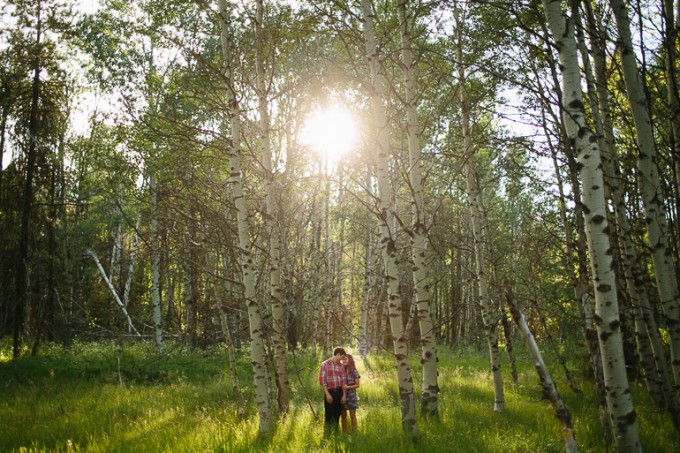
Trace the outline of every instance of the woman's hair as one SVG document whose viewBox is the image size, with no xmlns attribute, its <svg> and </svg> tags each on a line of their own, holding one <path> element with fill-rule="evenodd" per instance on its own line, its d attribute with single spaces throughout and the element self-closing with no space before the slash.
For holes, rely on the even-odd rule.
<svg viewBox="0 0 680 453">
<path fill-rule="evenodd" d="M 348 373 L 356 371 L 356 367 L 355 362 L 351 354 L 346 354 L 346 357 L 348 361 L 347 370 L 346 369 L 347 373 Z"/>
</svg>

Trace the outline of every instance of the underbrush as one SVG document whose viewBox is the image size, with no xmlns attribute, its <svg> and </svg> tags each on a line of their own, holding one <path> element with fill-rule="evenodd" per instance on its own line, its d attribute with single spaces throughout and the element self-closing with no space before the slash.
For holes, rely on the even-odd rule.
<svg viewBox="0 0 680 453">
<path fill-rule="evenodd" d="M 302 350 L 288 356 L 292 399 L 288 415 L 280 416 L 272 433 L 258 436 L 258 419 L 252 386 L 252 373 L 247 352 L 238 355 L 236 361 L 244 404 L 239 404 L 232 387 L 226 350 L 218 347 L 205 351 L 191 351 L 171 343 L 160 356 L 147 344 L 122 344 L 98 342 L 45 347 L 39 356 L 9 360 L 10 344 L 0 342 L 0 381 L 3 386 L 0 398 L 0 452 L 74 451 L 101 452 L 247 452 L 260 451 L 413 452 L 417 451 L 504 452 L 564 452 L 559 429 L 550 405 L 541 394 L 533 367 L 520 346 L 517 350 L 520 383 L 513 385 L 505 362 L 505 412 L 501 415 L 493 413 L 493 393 L 487 355 L 472 350 L 439 348 L 439 418 L 418 417 L 418 436 L 403 435 L 394 363 L 389 354 L 372 354 L 364 361 L 355 354 L 361 375 L 359 430 L 348 436 L 339 435 L 326 438 L 323 434 L 323 405 L 317 381 L 318 364 L 322 359 Z M 606 452 L 597 412 L 597 399 L 588 373 L 576 373 L 576 382 L 582 393 L 571 392 L 557 363 L 546 357 L 564 399 L 571 412 L 581 452 Z M 651 451 L 677 451 L 680 439 L 666 414 L 654 412 L 643 385 L 634 381 L 632 388 L 644 450 Z M 419 354 L 410 357 L 416 395 L 419 402 L 420 375 Z M 586 369 L 579 363 L 569 363 L 572 370 Z"/>
</svg>

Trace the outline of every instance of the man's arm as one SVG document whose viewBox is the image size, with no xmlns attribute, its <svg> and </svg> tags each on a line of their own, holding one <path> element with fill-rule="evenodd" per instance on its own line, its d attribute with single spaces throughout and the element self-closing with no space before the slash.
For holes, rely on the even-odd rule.
<svg viewBox="0 0 680 453">
<path fill-rule="evenodd" d="M 328 382 L 327 369 L 326 362 L 322 362 L 320 370 L 319 378 L 319 382 L 322 387 L 323 391 L 324 391 L 326 400 L 329 404 L 332 403 L 332 397 L 328 390 Z"/>
</svg>

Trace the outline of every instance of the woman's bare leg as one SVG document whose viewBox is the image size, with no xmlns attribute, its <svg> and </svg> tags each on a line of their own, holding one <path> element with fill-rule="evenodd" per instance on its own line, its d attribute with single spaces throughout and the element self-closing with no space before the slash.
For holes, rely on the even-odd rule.
<svg viewBox="0 0 680 453">
<path fill-rule="evenodd" d="M 341 424 L 343 433 L 347 434 L 348 432 L 348 425 L 347 414 L 347 410 L 342 410 L 341 415 Z"/>
</svg>

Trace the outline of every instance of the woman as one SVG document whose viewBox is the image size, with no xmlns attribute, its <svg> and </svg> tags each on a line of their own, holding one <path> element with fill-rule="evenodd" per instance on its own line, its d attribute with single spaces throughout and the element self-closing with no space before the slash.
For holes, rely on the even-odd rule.
<svg viewBox="0 0 680 453">
<path fill-rule="evenodd" d="M 351 431 L 356 431 L 357 426 L 356 413 L 356 409 L 358 409 L 358 398 L 356 390 L 360 385 L 360 376 L 356 368 L 355 362 L 353 358 L 350 354 L 346 354 L 341 363 L 345 366 L 347 380 L 347 384 L 342 387 L 345 393 L 345 403 L 344 403 L 341 415 L 341 423 L 344 434 L 348 432 L 348 426 L 347 413 L 349 412 L 351 423 Z"/>
</svg>

